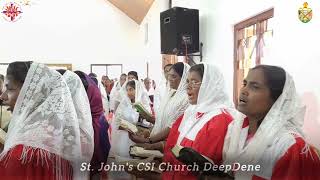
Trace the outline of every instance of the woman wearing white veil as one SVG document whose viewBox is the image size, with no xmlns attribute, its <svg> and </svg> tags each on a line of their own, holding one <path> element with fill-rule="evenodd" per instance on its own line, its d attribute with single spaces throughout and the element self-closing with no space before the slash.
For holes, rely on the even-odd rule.
<svg viewBox="0 0 320 180">
<path fill-rule="evenodd" d="M 169 72 L 172 66 L 172 64 L 168 64 L 163 67 L 163 73 L 160 82 L 155 89 L 154 98 L 153 108 L 155 113 L 156 114 L 157 114 L 160 108 L 160 103 L 162 100 L 164 96 L 169 90 L 168 76 L 168 72 Z"/>
<path fill-rule="evenodd" d="M 155 123 L 149 138 L 146 138 L 139 136 L 131 134 L 130 137 L 134 142 L 139 143 L 146 143 L 140 145 L 144 147 L 144 148 L 149 149 L 155 149 L 163 151 L 163 142 L 167 139 L 170 129 L 177 118 L 178 118 L 182 115 L 187 108 L 189 104 L 187 94 L 186 92 L 187 88 L 187 78 L 190 67 L 187 63 L 178 62 L 171 67 L 168 73 L 168 80 L 170 84 L 170 89 L 165 89 L 167 90 L 163 96 L 158 110 L 155 115 Z"/>
<path fill-rule="evenodd" d="M 133 106 L 133 103 L 141 103 L 144 108 L 151 114 L 151 110 L 149 98 L 146 93 L 142 83 L 136 80 L 132 80 L 125 83 L 122 88 L 120 94 L 121 92 L 122 99 L 115 113 L 114 118 L 112 122 L 111 145 L 111 151 L 114 155 L 124 157 L 129 157 L 129 147 L 134 144 L 128 137 L 128 132 L 123 130 L 119 130 L 119 127 L 121 119 L 129 122 L 133 124 L 137 123 L 139 119 L 139 114 Z"/>
<path fill-rule="evenodd" d="M 164 157 L 163 161 L 168 164 L 173 165 L 176 167 L 182 167 L 183 164 L 175 157 L 171 151 L 175 147 L 189 147 L 201 154 L 211 159 L 214 163 L 218 165 L 222 163 L 222 151 L 225 137 L 229 123 L 232 121 L 232 116 L 228 113 L 233 113 L 234 109 L 232 104 L 228 97 L 224 88 L 224 80 L 222 75 L 216 67 L 208 64 L 198 64 L 190 67 L 187 83 L 188 85 L 187 92 L 190 104 L 183 115 L 176 120 L 171 129 L 164 150 Z M 162 175 L 162 179 L 196 179 L 195 172 L 187 171 L 187 168 L 180 168 L 172 170 L 168 169 Z"/>
<path fill-rule="evenodd" d="M 119 95 L 120 97 L 120 92 L 121 88 L 126 81 L 127 79 L 127 75 L 125 74 L 121 74 L 120 79 L 119 81 L 115 83 L 115 85 L 112 89 L 110 93 L 110 110 L 111 112 L 115 112 L 115 111 L 118 106 L 120 102 L 121 97 L 120 99 Z"/>
<path fill-rule="evenodd" d="M 66 83 L 58 72 L 50 69 L 42 64 L 26 62 L 15 62 L 9 64 L 7 71 L 6 82 L 6 91 L 0 96 L 13 112 L 11 123 L 10 123 L 3 152 L 0 155 L 0 175 L 1 179 L 53 179 L 81 179 L 86 177 L 80 175 L 80 165 L 82 160 L 79 122 L 77 118 L 70 91 Z"/>
<path fill-rule="evenodd" d="M 310 147 L 304 140 L 303 135 L 302 128 L 305 109 L 301 103 L 295 88 L 294 82 L 291 76 L 280 67 L 264 65 L 259 65 L 249 71 L 248 75 L 245 79 L 240 93 L 238 110 L 244 114 L 239 114 L 229 127 L 224 146 L 224 164 L 230 165 L 236 163 L 243 165 L 259 165 L 260 170 L 254 171 L 255 170 L 243 171 L 239 170 L 234 172 L 235 179 L 243 180 L 280 179 L 294 180 L 299 179 L 316 179 L 320 177 L 320 161 L 315 149 Z"/>
<path fill-rule="evenodd" d="M 82 82 L 78 75 L 71 71 L 65 70 L 58 70 L 59 73 L 62 74 L 68 86 L 71 93 L 73 102 L 78 120 L 80 129 L 81 147 L 82 162 L 90 163 L 94 150 L 94 133 L 92 124 L 92 120 L 89 100 L 87 96 L 87 94 Z M 89 171 L 85 171 L 87 177 L 89 177 Z"/>
</svg>

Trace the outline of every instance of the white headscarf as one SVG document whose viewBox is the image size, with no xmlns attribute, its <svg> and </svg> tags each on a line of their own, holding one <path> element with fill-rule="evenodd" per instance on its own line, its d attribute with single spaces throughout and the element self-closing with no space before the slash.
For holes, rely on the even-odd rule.
<svg viewBox="0 0 320 180">
<path fill-rule="evenodd" d="M 177 90 L 167 89 L 165 90 L 167 90 L 160 103 L 159 111 L 157 112 L 156 113 L 156 118 L 154 127 L 150 135 L 154 135 L 160 132 L 166 128 L 169 127 L 171 128 L 172 125 L 175 121 L 177 119 L 182 115 L 189 105 L 188 98 L 186 90 L 187 90 L 187 83 L 186 81 L 188 76 L 188 72 L 190 68 L 189 64 L 183 63 L 184 65 L 183 73 L 178 87 Z"/>
<path fill-rule="evenodd" d="M 82 156 L 84 162 L 90 162 L 93 154 L 94 148 L 94 133 L 92 123 L 92 119 L 89 100 L 87 96 L 87 94 L 82 82 L 78 75 L 72 72 L 67 70 L 63 75 L 63 77 L 65 80 L 68 86 L 72 96 L 73 102 L 76 112 L 77 117 L 79 122 L 80 131 Z"/>
<path fill-rule="evenodd" d="M 126 119 L 124 120 L 128 120 L 132 123 L 135 123 L 138 119 L 139 115 L 137 113 L 129 113 L 128 108 L 133 110 L 134 111 L 135 111 L 132 106 L 131 100 L 129 98 L 127 94 L 126 86 L 129 81 L 126 81 L 122 87 L 120 91 L 121 97 L 121 101 L 116 111 L 116 116 L 126 116 L 122 118 Z M 135 82 L 135 103 L 140 102 L 149 113 L 151 113 L 150 100 L 142 82 L 136 80 L 132 80 Z M 134 120 L 132 116 L 134 114 L 135 114 Z M 133 121 L 130 120 L 128 119 L 132 119 Z M 131 118 L 128 117 L 130 116 Z"/>
<path fill-rule="evenodd" d="M 49 160 L 56 161 L 57 166 L 53 170 L 56 174 L 57 178 L 61 178 L 62 169 L 62 165 L 59 157 L 69 161 L 73 169 L 73 174 L 80 174 L 80 169 L 78 164 L 81 164 L 81 147 L 79 122 L 77 118 L 70 91 L 66 83 L 58 72 L 49 68 L 42 64 L 32 63 L 18 97 L 16 102 L 3 151 L 0 155 L 0 159 L 7 158 L 6 162 L 10 161 L 10 156 L 6 154 L 17 145 L 24 145 L 20 159 L 23 164 L 28 162 L 32 156 L 36 156 L 33 150 L 38 148 L 39 152 L 39 162 L 43 165 Z M 46 151 L 55 154 L 57 158 L 53 159 Z M 27 157 L 29 151 L 31 153 L 30 157 Z M 74 180 L 79 178 L 74 175 Z"/>
<path fill-rule="evenodd" d="M 225 90 L 225 84 L 223 76 L 221 72 L 215 66 L 208 64 L 203 64 L 204 68 L 204 71 L 202 80 L 198 95 L 197 104 L 193 105 L 189 105 L 184 114 L 184 116 L 180 126 L 179 125 L 179 130 L 180 134 L 177 142 L 178 146 L 184 137 L 193 137 L 197 134 L 197 130 L 198 130 L 208 121 L 213 117 L 222 113 L 225 109 L 228 113 L 233 114 L 234 112 L 234 107 L 227 94 Z M 200 121 L 198 118 L 197 113 L 204 113 Z M 197 126 L 199 129 L 195 130 Z"/>
<path fill-rule="evenodd" d="M 115 110 L 115 107 L 116 101 L 119 101 L 119 97 L 118 97 L 120 94 L 121 86 L 120 81 L 117 81 L 113 87 L 110 93 L 110 100 L 109 107 L 110 105 L 110 110 Z"/>
<path fill-rule="evenodd" d="M 267 147 L 271 145 L 276 138 L 285 134 L 292 133 L 299 136 L 303 136 L 302 128 L 305 109 L 302 105 L 300 100 L 296 92 L 294 82 L 291 76 L 286 72 L 286 81 L 282 93 L 273 105 L 263 120 L 261 124 L 256 132 L 254 136 L 245 148 L 241 149 L 239 146 L 239 140 L 240 134 L 245 116 L 243 114 L 239 113 L 237 117 L 230 126 L 227 134 L 225 139 L 224 150 L 224 164 L 231 164 L 235 162 L 239 162 L 241 164 L 245 164 L 254 165 L 258 163 Z M 251 179 L 254 172 L 240 172 L 240 171 L 235 174 L 239 176 L 239 179 Z"/>
<path fill-rule="evenodd" d="M 113 155 L 124 157 L 130 157 L 129 152 L 129 147 L 135 143 L 133 142 L 129 139 L 128 134 L 126 131 L 118 130 L 119 128 L 120 123 L 121 119 L 125 120 L 131 123 L 136 124 L 139 118 L 139 114 L 133 107 L 131 101 L 127 95 L 126 86 L 128 82 L 126 82 L 121 89 L 122 99 L 115 113 L 115 115 L 111 127 L 112 125 L 111 146 L 111 152 L 115 154 Z M 135 84 L 135 102 L 141 102 L 145 109 L 147 109 L 151 114 L 150 103 L 149 98 L 144 88 L 142 83 L 136 80 L 134 80 Z"/>
<path fill-rule="evenodd" d="M 159 113 L 160 108 L 160 104 L 164 97 L 168 90 L 169 91 L 170 89 L 169 84 L 165 78 L 163 73 L 162 72 L 162 76 L 160 82 L 161 83 L 158 83 L 154 93 L 154 98 L 153 107 L 155 114 Z"/>
</svg>

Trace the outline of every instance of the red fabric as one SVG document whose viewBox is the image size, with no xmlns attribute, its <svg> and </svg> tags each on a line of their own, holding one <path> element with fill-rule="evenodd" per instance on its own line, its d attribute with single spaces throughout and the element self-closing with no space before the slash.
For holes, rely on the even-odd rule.
<svg viewBox="0 0 320 180">
<path fill-rule="evenodd" d="M 206 156 L 213 160 L 218 165 L 222 163 L 222 153 L 224 141 L 225 136 L 227 132 L 228 126 L 232 120 L 232 118 L 229 114 L 223 113 L 214 117 L 206 123 L 198 133 L 194 141 L 192 141 L 186 138 L 182 139 L 181 145 L 187 147 L 191 147 L 195 150 L 201 154 Z M 179 136 L 179 132 L 178 129 L 184 116 L 181 116 L 176 120 L 171 129 L 168 137 L 164 151 L 164 162 L 169 163 L 172 165 L 183 165 L 174 156 L 171 151 L 171 150 L 175 145 Z M 164 171 L 162 178 L 165 180 L 170 179 L 179 179 L 183 180 L 192 179 L 196 179 L 196 176 L 191 173 L 193 172 L 183 171 Z"/>
<path fill-rule="evenodd" d="M 320 179 L 320 159 L 315 149 L 310 146 L 310 152 L 302 153 L 305 147 L 306 143 L 302 138 L 298 137 L 295 144 L 290 147 L 283 157 L 278 160 L 274 167 L 272 176 L 271 180 L 315 180 Z M 263 180 L 263 178 L 258 177 L 254 175 L 253 180 Z"/>
<path fill-rule="evenodd" d="M 41 161 L 38 162 L 38 157 L 39 149 L 35 150 L 33 156 L 30 157 L 31 151 L 28 152 L 28 159 L 31 158 L 30 161 L 25 164 L 22 164 L 21 160 L 19 160 L 21 156 L 23 145 L 16 145 L 13 149 L 9 151 L 10 157 L 11 158 L 7 161 L 7 165 L 5 167 L 4 161 L 6 158 L 2 161 L 0 161 L 0 179 L 3 180 L 28 180 L 26 179 L 33 180 L 55 180 L 57 177 L 55 173 L 55 166 L 56 168 L 55 160 L 50 161 L 49 159 L 46 164 L 42 165 Z M 62 163 L 62 178 L 60 179 L 67 180 L 72 180 L 72 168 L 68 161 L 64 160 L 65 159 L 60 158 Z M 56 155 L 51 154 L 51 158 L 54 160 Z"/>
<path fill-rule="evenodd" d="M 287 151 L 275 164 L 272 175 L 271 180 L 315 180 L 320 179 L 320 158 L 315 149 L 310 146 L 310 152 L 306 153 L 302 153 L 305 147 L 306 143 L 301 137 L 295 137 L 296 143 L 291 146 Z M 249 127 L 249 121 L 247 116 L 244 121 L 243 128 Z M 257 176 L 253 176 L 252 180 L 265 180 L 265 179 Z"/>
</svg>

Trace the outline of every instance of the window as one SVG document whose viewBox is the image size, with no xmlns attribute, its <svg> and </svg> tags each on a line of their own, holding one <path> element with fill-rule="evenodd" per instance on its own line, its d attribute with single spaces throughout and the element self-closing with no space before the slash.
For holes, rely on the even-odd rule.
<svg viewBox="0 0 320 180">
<path fill-rule="evenodd" d="M 250 68 L 254 67 L 264 61 L 264 57 L 268 54 L 271 46 L 273 33 L 273 20 L 274 10 L 273 8 L 264 12 L 263 12 L 258 15 L 243 21 L 239 23 L 234 26 L 234 84 L 233 99 L 236 106 L 238 103 L 238 98 L 242 83 L 243 79 L 246 77 L 248 72 Z"/>
<path fill-rule="evenodd" d="M 123 67 L 122 64 L 91 64 L 91 72 L 96 74 L 97 76 L 98 81 L 101 81 L 102 76 L 105 75 L 109 75 L 107 76 L 111 79 L 119 79 L 119 78 L 123 71 Z"/>
</svg>

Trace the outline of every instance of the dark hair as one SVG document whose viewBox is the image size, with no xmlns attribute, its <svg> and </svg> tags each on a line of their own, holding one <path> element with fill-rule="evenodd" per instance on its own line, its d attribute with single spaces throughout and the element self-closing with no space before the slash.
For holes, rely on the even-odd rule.
<svg viewBox="0 0 320 180">
<path fill-rule="evenodd" d="M 55 70 L 58 71 L 61 75 L 65 75 L 63 74 L 67 71 L 64 69 L 57 69 L 59 70 Z"/>
<path fill-rule="evenodd" d="M 32 63 L 31 61 L 19 61 L 21 62 L 16 61 L 18 62 L 13 62 L 8 65 L 7 72 L 7 76 L 9 76 L 13 77 L 13 81 L 14 80 L 22 84 L 23 84 L 26 78 L 28 71 L 29 70 Z"/>
<path fill-rule="evenodd" d="M 166 64 L 163 68 L 164 70 L 168 67 L 172 66 L 174 64 Z"/>
<path fill-rule="evenodd" d="M 126 76 L 128 75 L 124 73 L 120 75 L 120 77 L 125 76 Z"/>
<path fill-rule="evenodd" d="M 286 79 L 286 73 L 284 69 L 280 67 L 276 66 L 266 65 L 259 65 L 251 69 L 254 69 L 252 70 L 258 69 L 262 69 L 263 71 L 266 82 L 266 84 L 268 87 L 270 91 L 271 97 L 275 102 L 282 93 Z"/>
<path fill-rule="evenodd" d="M 90 73 L 88 76 L 92 78 L 92 77 L 96 78 L 98 76 L 94 73 Z"/>
<path fill-rule="evenodd" d="M 136 89 L 135 81 L 131 80 L 133 81 L 129 81 L 126 85 L 127 88 L 128 86 L 133 88 Z"/>
<path fill-rule="evenodd" d="M 90 76 L 89 76 L 94 82 L 97 86 L 98 85 L 98 81 L 97 78 Z"/>
<path fill-rule="evenodd" d="M 170 70 L 172 69 L 179 74 L 180 77 L 182 77 L 184 69 L 184 64 L 182 62 L 178 62 L 178 63 L 173 64 Z"/>
<path fill-rule="evenodd" d="M 85 73 L 81 71 L 74 71 L 74 73 L 78 75 L 80 78 L 87 92 L 89 84 L 86 79 Z"/>
<path fill-rule="evenodd" d="M 202 64 L 195 64 L 197 65 L 193 65 L 190 69 L 189 72 L 196 72 L 200 75 L 201 79 L 203 79 L 204 69 L 204 65 Z"/>
<path fill-rule="evenodd" d="M 128 71 L 128 76 L 131 75 L 135 76 L 137 81 L 139 78 L 138 77 L 138 73 L 135 71 L 130 71 L 129 73 Z"/>
</svg>

